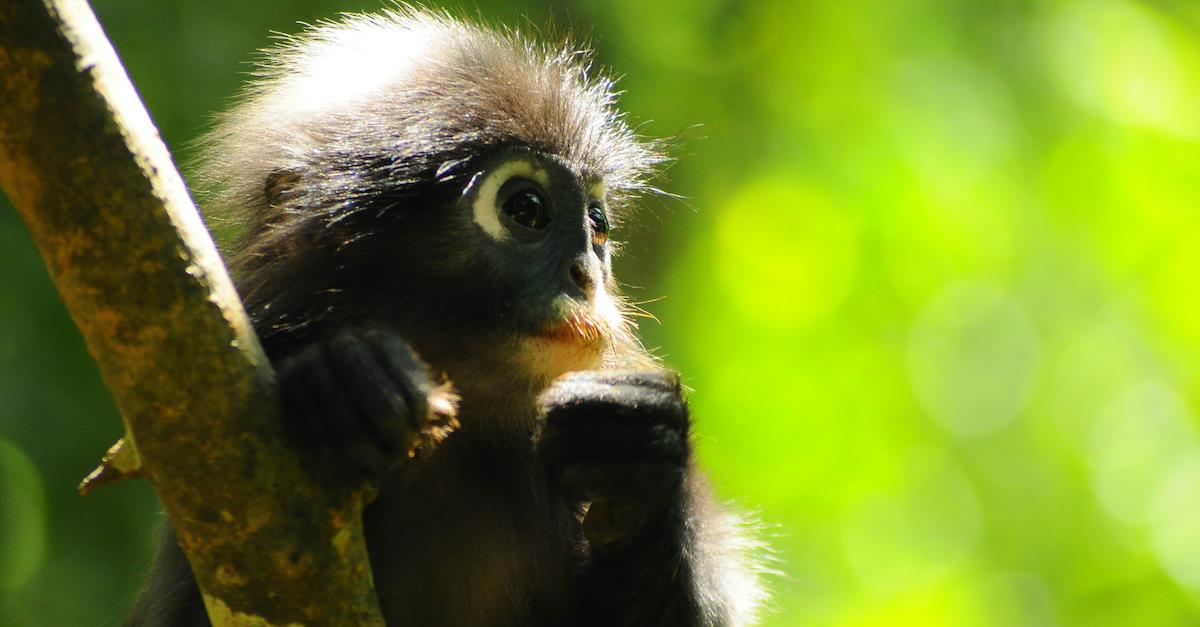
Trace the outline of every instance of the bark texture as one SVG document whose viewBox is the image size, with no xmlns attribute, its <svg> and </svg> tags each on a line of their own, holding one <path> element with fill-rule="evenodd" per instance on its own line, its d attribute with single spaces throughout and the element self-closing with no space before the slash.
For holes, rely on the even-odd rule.
<svg viewBox="0 0 1200 627">
<path fill-rule="evenodd" d="M 5 0 L 0 3 L 0 183 L 26 223 L 55 284 L 95 359 L 124 418 L 126 434 L 122 448 L 109 456 L 110 475 L 140 474 L 151 481 L 178 533 L 203 591 L 208 611 L 215 625 L 353 624 L 382 626 L 360 525 L 365 490 L 349 490 L 314 479 L 283 441 L 271 372 L 221 260 L 163 144 L 85 0 Z"/>
</svg>

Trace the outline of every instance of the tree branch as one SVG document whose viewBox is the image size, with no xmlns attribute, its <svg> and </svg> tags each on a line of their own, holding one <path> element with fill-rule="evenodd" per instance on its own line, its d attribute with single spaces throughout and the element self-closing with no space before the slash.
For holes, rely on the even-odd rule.
<svg viewBox="0 0 1200 627">
<path fill-rule="evenodd" d="M 191 562 L 215 625 L 349 624 L 382 625 L 361 529 L 362 491 L 339 490 L 306 476 L 296 456 L 283 442 L 271 371 L 215 248 L 165 148 L 85 0 L 7 0 L 0 4 L 0 182 L 28 227 L 56 285 L 122 413 L 126 431 L 124 446 L 111 452 L 108 473 L 141 474 L 152 482 Z"/>
</svg>

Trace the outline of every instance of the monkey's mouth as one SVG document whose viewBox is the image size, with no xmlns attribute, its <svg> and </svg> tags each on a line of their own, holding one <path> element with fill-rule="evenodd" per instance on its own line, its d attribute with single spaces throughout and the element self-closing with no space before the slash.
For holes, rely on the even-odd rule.
<svg viewBox="0 0 1200 627">
<path fill-rule="evenodd" d="M 536 337 L 558 342 L 573 344 L 583 347 L 599 347 L 608 336 L 607 328 L 603 321 L 590 313 L 582 312 L 576 312 L 563 319 L 553 321 L 541 327 L 531 334 Z"/>
</svg>

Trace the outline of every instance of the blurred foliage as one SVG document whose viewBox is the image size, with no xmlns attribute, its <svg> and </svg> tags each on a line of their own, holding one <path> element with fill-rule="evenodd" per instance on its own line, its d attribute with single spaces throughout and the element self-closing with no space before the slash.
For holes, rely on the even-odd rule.
<svg viewBox="0 0 1200 627">
<path fill-rule="evenodd" d="M 849 626 L 1196 625 L 1200 617 L 1200 191 L 1200 6 L 1188 0 L 919 1 L 631 0 L 558 2 L 478 2 L 463 11 L 531 31 L 550 23 L 595 42 L 601 63 L 623 74 L 624 107 L 649 135 L 677 137 L 677 158 L 664 186 L 686 200 L 652 200 L 639 227 L 626 229 L 620 275 L 662 322 L 642 325 L 646 338 L 692 385 L 701 452 L 722 494 L 757 512 L 774 548 L 776 606 L 767 624 Z M 0 224 L 0 625 L 114 625 L 139 582 L 158 516 L 147 484 L 123 484 L 81 501 L 72 490 L 120 431 L 120 422 L 17 217 L 4 206 Z M 295 32 L 295 23 L 376 7 L 375 3 L 96 0 L 96 9 L 154 117 L 177 156 L 234 92 L 253 50 L 269 44 L 268 31 Z"/>
</svg>

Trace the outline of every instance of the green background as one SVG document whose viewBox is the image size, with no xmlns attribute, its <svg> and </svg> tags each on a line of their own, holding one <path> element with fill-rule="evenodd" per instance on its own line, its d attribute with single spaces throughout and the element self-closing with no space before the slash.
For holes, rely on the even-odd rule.
<svg viewBox="0 0 1200 627">
<path fill-rule="evenodd" d="M 1186 0 L 972 1 L 621 0 L 561 2 L 478 2 L 464 12 L 529 31 L 549 23 L 592 39 L 601 63 L 622 75 L 623 106 L 649 135 L 677 137 L 666 187 L 685 199 L 650 201 L 640 221 L 617 235 L 630 242 L 617 271 L 662 323 L 643 322 L 644 337 L 692 386 L 700 452 L 721 494 L 756 514 L 774 553 L 772 625 L 1148 625 L 1200 625 L 1200 149 L 1200 5 Z M 132 481 L 80 499 L 72 490 L 121 431 L 119 418 L 17 217 L 7 205 L 0 209 L 0 625 L 115 625 L 140 581 L 159 516 L 149 485 Z M 269 45 L 268 33 L 375 3 L 102 0 L 97 11 L 170 148 L 179 156 L 243 80 L 253 50 Z"/>
</svg>

